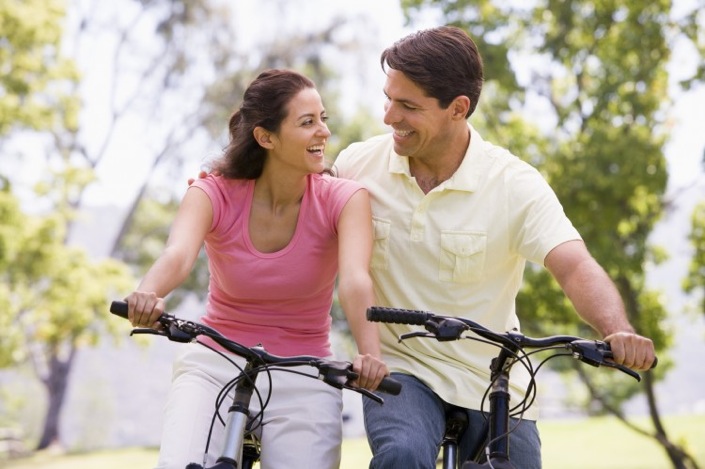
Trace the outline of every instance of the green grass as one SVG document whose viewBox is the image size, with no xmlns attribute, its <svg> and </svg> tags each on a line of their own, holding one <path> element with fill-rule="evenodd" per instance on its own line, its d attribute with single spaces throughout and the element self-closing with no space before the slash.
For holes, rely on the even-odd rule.
<svg viewBox="0 0 705 469">
<path fill-rule="evenodd" d="M 658 469 L 663 469 L 671 467 L 662 449 L 651 439 L 637 434 L 612 418 L 594 418 L 577 420 L 553 420 L 540 422 L 543 447 L 544 469 Z M 29 458 L 7 462 L 0 462 L 0 467 L 7 469 L 93 469 L 98 467 L 102 469 L 153 468 L 157 454 L 156 449 L 131 448 L 82 454 L 55 455 L 48 452 L 39 453 Z M 705 428 L 705 415 L 666 417 L 665 425 L 671 439 L 684 446 L 701 466 L 705 466 L 705 447 L 702 443 L 702 435 Z M 365 438 L 346 439 L 343 448 L 343 462 L 340 469 L 359 469 L 368 467 L 370 454 Z M 644 419 L 636 422 L 648 428 L 648 421 Z"/>
</svg>

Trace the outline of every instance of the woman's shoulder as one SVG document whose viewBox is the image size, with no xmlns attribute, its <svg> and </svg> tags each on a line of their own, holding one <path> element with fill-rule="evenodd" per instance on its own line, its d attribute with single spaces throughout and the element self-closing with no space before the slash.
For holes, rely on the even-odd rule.
<svg viewBox="0 0 705 469">
<path fill-rule="evenodd" d="M 222 175 L 209 173 L 206 177 L 194 181 L 193 186 L 199 187 L 207 191 L 212 190 L 223 193 L 240 190 L 246 187 L 249 180 L 243 179 L 236 179 L 226 178 Z"/>
</svg>

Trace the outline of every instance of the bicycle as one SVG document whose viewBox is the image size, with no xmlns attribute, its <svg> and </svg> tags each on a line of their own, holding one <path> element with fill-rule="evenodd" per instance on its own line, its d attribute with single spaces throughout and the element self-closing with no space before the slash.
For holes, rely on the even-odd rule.
<svg viewBox="0 0 705 469">
<path fill-rule="evenodd" d="M 260 345 L 248 347 L 227 338 L 214 329 L 198 322 L 181 319 L 169 314 L 162 314 L 158 321 L 161 325 L 161 329 L 143 328 L 134 328 L 130 334 L 150 334 L 163 336 L 173 341 L 181 343 L 193 342 L 199 336 L 208 337 L 228 351 L 246 359 L 244 369 L 232 362 L 240 371 L 237 377 L 224 387 L 217 399 L 211 430 L 217 417 L 225 427 L 223 449 L 215 464 L 207 468 L 200 464 L 193 462 L 187 465 L 185 469 L 251 469 L 259 459 L 260 446 L 254 433 L 267 403 L 259 394 L 255 386 L 258 375 L 263 372 L 268 374 L 272 371 L 292 371 L 286 368 L 304 365 L 310 366 L 318 370 L 318 376 L 303 374 L 312 378 L 317 378 L 336 388 L 355 391 L 383 405 L 383 398 L 366 389 L 355 387 L 349 384 L 359 376 L 352 369 L 352 363 L 345 361 L 332 360 L 311 356 L 299 356 L 283 357 L 270 354 Z M 395 395 L 401 391 L 401 384 L 386 376 L 378 387 L 379 391 Z M 231 390 L 235 390 L 232 403 L 229 407 L 227 423 L 221 418 L 218 408 Z M 109 312 L 127 319 L 128 309 L 127 303 L 122 301 L 112 301 Z M 256 416 L 250 416 L 250 404 L 253 393 L 259 396 L 262 411 Z M 209 432 L 205 453 L 207 453 L 211 437 Z M 214 353 L 220 353 L 213 348 Z"/>
<path fill-rule="evenodd" d="M 483 400 L 483 405 L 489 395 L 490 406 L 486 416 L 489 423 L 488 435 L 485 441 L 472 451 L 470 459 L 462 464 L 461 469 L 516 469 L 509 459 L 509 435 L 513 429 L 509 427 L 510 417 L 520 416 L 533 402 L 536 393 L 535 376 L 546 361 L 557 356 L 571 356 L 594 367 L 605 366 L 617 369 L 640 381 L 641 377 L 638 373 L 624 366 L 610 361 L 612 354 L 608 343 L 569 335 L 559 335 L 541 338 L 528 337 L 515 330 L 502 333 L 495 332 L 469 319 L 439 315 L 426 311 L 374 306 L 367 310 L 367 319 L 371 321 L 424 326 L 426 330 L 407 333 L 400 336 L 399 341 L 414 337 L 429 337 L 441 341 L 450 341 L 465 338 L 498 346 L 500 352 L 490 363 L 490 384 Z M 446 416 L 446 431 L 440 447 L 442 469 L 455 469 L 459 465 L 458 442 L 467 425 L 466 413 L 452 410 Z M 509 372 L 515 363 L 520 363 L 527 368 L 531 377 L 524 400 L 510 409 Z M 564 353 L 557 352 L 544 359 L 535 369 L 528 356 L 545 351 L 566 349 Z M 473 336 L 463 336 L 467 331 Z M 524 349 L 534 349 L 530 353 Z M 656 360 L 651 368 L 656 366 Z"/>
</svg>

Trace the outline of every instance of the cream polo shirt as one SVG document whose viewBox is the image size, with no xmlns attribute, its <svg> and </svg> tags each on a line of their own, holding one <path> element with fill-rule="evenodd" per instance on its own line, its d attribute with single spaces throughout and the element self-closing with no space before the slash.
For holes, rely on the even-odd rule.
<svg viewBox="0 0 705 469">
<path fill-rule="evenodd" d="M 520 327 L 515 311 L 515 298 L 521 284 L 526 260 L 542 265 L 545 257 L 553 248 L 566 241 L 580 239 L 580 235 L 567 218 L 553 191 L 537 170 L 502 148 L 485 141 L 470 125 L 471 141 L 463 161 L 453 176 L 427 194 L 423 193 L 410 173 L 408 158 L 395 154 L 391 133 L 350 145 L 334 162 L 339 176 L 363 183 L 371 194 L 375 238 L 371 269 L 378 305 L 430 311 L 443 315 L 467 317 L 495 331 L 505 331 Z M 489 364 L 498 351 L 495 347 L 470 340 L 443 342 L 425 338 L 412 338 L 399 343 L 397 338 L 404 333 L 421 330 L 419 326 L 380 324 L 383 357 L 391 370 L 414 375 L 427 384 L 446 402 L 472 409 L 480 409 L 483 396 L 489 385 Z M 511 375 L 511 406 L 519 403 L 529 382 L 527 372 L 520 366 L 514 366 Z M 539 410 L 533 405 L 523 418 L 536 419 Z"/>
</svg>

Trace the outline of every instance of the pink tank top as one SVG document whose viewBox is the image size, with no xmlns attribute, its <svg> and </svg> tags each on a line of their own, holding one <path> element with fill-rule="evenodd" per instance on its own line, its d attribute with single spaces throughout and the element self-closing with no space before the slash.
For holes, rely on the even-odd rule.
<svg viewBox="0 0 705 469">
<path fill-rule="evenodd" d="M 213 224 L 205 239 L 205 247 L 209 262 L 210 275 L 208 300 L 202 321 L 226 336 L 248 346 L 261 344 L 271 353 L 284 356 L 299 355 L 327 356 L 331 354 L 329 338 L 331 320 L 330 313 L 338 264 L 337 221 L 344 206 L 352 195 L 363 187 L 358 182 L 321 175 L 309 175 L 307 188 L 302 201 L 297 225 L 290 243 L 280 251 L 269 253 L 258 252 L 249 238 L 249 214 L 252 203 L 255 181 L 229 179 L 211 175 L 195 182 L 191 187 L 203 190 L 209 197 L 213 206 Z"/>
</svg>

